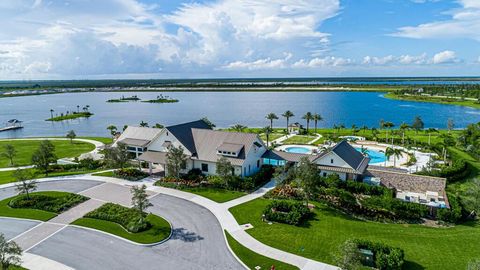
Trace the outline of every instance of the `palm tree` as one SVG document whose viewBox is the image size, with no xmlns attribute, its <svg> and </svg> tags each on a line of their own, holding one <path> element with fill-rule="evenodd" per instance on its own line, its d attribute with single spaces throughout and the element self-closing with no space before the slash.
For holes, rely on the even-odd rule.
<svg viewBox="0 0 480 270">
<path fill-rule="evenodd" d="M 107 130 L 109 130 L 113 138 L 114 135 L 115 136 L 117 129 L 117 127 L 113 125 L 109 125 L 107 128 Z"/>
<path fill-rule="evenodd" d="M 272 128 L 269 126 L 266 127 L 262 129 L 262 134 L 263 132 L 266 136 L 266 144 L 268 148 L 269 145 L 269 137 L 272 132 Z"/>
<path fill-rule="evenodd" d="M 351 127 L 352 131 L 352 135 L 354 135 L 357 128 L 357 127 L 354 123 Z"/>
<path fill-rule="evenodd" d="M 362 126 L 363 134 L 364 135 L 365 135 L 367 130 L 369 129 L 369 127 L 365 125 Z"/>
<path fill-rule="evenodd" d="M 51 117 L 52 119 L 53 117 L 53 115 L 54 109 L 50 109 Z"/>
<path fill-rule="evenodd" d="M 270 120 L 270 128 L 274 129 L 273 128 L 273 120 L 275 120 L 279 119 L 277 115 L 274 113 L 270 113 L 268 114 L 267 114 L 265 118 L 269 120 Z"/>
<path fill-rule="evenodd" d="M 430 146 L 431 142 L 431 134 L 435 132 L 438 133 L 440 132 L 435 128 L 429 128 L 425 131 L 427 132 L 429 137 L 428 138 L 428 143 Z"/>
<path fill-rule="evenodd" d="M 80 111 L 80 107 L 81 106 L 77 105 L 77 113 L 81 112 Z"/>
<path fill-rule="evenodd" d="M 230 128 L 233 129 L 233 130 L 238 132 L 242 132 L 248 127 L 240 124 L 235 124 L 235 125 Z"/>
<path fill-rule="evenodd" d="M 321 115 L 316 113 L 313 116 L 314 123 L 315 129 L 315 133 L 317 133 L 317 125 L 318 121 L 322 121 L 323 119 Z"/>
<path fill-rule="evenodd" d="M 144 120 L 142 120 L 139 125 L 141 126 L 139 127 L 148 127 L 148 123 L 143 121 Z"/>
<path fill-rule="evenodd" d="M 388 161 L 392 155 L 394 159 L 394 167 L 396 167 L 396 159 L 401 157 L 402 155 L 402 150 L 396 148 L 388 147 L 387 147 L 385 151 L 385 155 Z M 386 166 L 386 162 L 385 160 L 385 164 Z"/>
<path fill-rule="evenodd" d="M 310 121 L 313 120 L 313 114 L 311 112 L 307 112 L 302 118 L 302 119 L 306 120 L 307 133 L 308 135 Z"/>
<path fill-rule="evenodd" d="M 383 127 L 387 128 L 386 129 L 386 141 L 388 144 L 388 133 L 389 129 L 393 128 L 395 125 L 391 122 L 384 122 Z"/>
<path fill-rule="evenodd" d="M 404 122 L 400 125 L 400 129 L 402 132 L 402 145 L 406 144 L 405 143 L 405 134 L 406 130 L 410 129 L 410 125 L 409 125 Z"/>
<path fill-rule="evenodd" d="M 291 117 L 295 117 L 294 116 L 293 112 L 292 112 L 288 110 L 286 111 L 281 115 L 285 118 L 286 118 L 286 127 L 288 129 L 286 129 L 288 133 L 289 120 Z"/>
</svg>

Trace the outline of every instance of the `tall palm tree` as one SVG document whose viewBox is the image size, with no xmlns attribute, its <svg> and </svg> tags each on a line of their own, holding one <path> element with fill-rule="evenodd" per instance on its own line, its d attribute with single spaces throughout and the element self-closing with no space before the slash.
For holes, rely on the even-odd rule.
<svg viewBox="0 0 480 270">
<path fill-rule="evenodd" d="M 238 132 L 242 132 L 248 127 L 240 124 L 236 124 L 232 126 L 231 129 L 233 129 L 233 130 Z"/>
<path fill-rule="evenodd" d="M 308 135 L 310 121 L 313 120 L 313 114 L 311 112 L 307 112 L 302 118 L 302 119 L 306 120 L 307 133 Z"/>
<path fill-rule="evenodd" d="M 400 129 L 402 132 L 402 145 L 406 144 L 405 143 L 405 134 L 406 130 L 410 129 L 410 125 L 409 125 L 404 122 L 400 125 Z"/>
<path fill-rule="evenodd" d="M 141 126 L 139 127 L 148 127 L 148 123 L 143 121 L 144 120 L 142 120 L 139 125 Z"/>
<path fill-rule="evenodd" d="M 315 129 L 315 133 L 317 133 L 317 125 L 318 121 L 322 121 L 323 119 L 321 115 L 317 113 L 316 112 L 313 116 L 313 118 Z"/>
<path fill-rule="evenodd" d="M 400 149 L 389 147 L 387 147 L 385 151 L 385 155 L 388 161 L 393 155 L 394 165 L 395 168 L 396 166 L 396 159 L 401 157 L 402 155 L 402 150 Z M 386 162 L 385 160 L 385 164 L 386 166 Z"/>
<path fill-rule="evenodd" d="M 77 105 L 77 113 L 81 112 L 80 111 L 80 107 L 81 106 Z"/>
<path fill-rule="evenodd" d="M 269 145 L 269 137 L 272 132 L 272 128 L 269 126 L 266 127 L 262 129 L 262 133 L 265 133 L 266 137 L 266 144 L 268 148 Z"/>
<path fill-rule="evenodd" d="M 356 131 L 357 127 L 354 123 L 351 127 L 352 131 L 352 135 L 354 135 Z"/>
<path fill-rule="evenodd" d="M 366 132 L 369 128 L 368 126 L 364 125 L 362 126 L 363 134 L 364 136 Z"/>
<path fill-rule="evenodd" d="M 383 125 L 385 129 L 386 127 L 386 141 L 388 144 L 388 131 L 395 126 L 394 123 L 390 122 L 384 122 L 384 124 Z"/>
<path fill-rule="evenodd" d="M 109 130 L 113 138 L 114 135 L 115 136 L 117 129 L 118 128 L 114 125 L 109 125 L 107 128 L 107 130 Z"/>
<path fill-rule="evenodd" d="M 268 114 L 267 114 L 265 118 L 269 120 L 270 120 L 270 128 L 274 129 L 273 128 L 273 120 L 275 120 L 279 119 L 277 115 L 274 113 L 270 113 Z"/>
<path fill-rule="evenodd" d="M 54 109 L 50 109 L 51 117 L 52 119 L 53 117 L 53 115 Z"/>
<path fill-rule="evenodd" d="M 435 128 L 429 128 L 425 131 L 427 132 L 429 137 L 428 138 L 428 144 L 431 145 L 431 134 L 434 133 L 439 133 L 439 131 Z"/>
<path fill-rule="evenodd" d="M 288 133 L 289 119 L 292 117 L 294 117 L 293 111 L 292 113 L 290 110 L 288 110 L 286 111 L 281 115 L 285 118 L 286 118 L 286 129 Z"/>
</svg>

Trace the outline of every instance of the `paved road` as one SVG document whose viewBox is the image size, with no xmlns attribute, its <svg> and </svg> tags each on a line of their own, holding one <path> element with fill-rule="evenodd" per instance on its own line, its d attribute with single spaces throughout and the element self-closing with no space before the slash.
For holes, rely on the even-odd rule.
<svg viewBox="0 0 480 270">
<path fill-rule="evenodd" d="M 16 219 L 4 218 L 0 218 L 0 232 L 3 233 L 6 239 L 9 240 L 17 236 L 34 227 L 40 223 L 41 222 L 35 221 L 24 220 Z"/>
</svg>

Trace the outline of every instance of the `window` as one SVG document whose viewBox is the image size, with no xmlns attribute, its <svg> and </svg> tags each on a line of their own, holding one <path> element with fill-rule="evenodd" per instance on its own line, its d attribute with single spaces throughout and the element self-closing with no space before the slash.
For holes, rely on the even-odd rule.
<svg viewBox="0 0 480 270">
<path fill-rule="evenodd" d="M 260 166 L 260 160 L 257 160 L 257 168 L 261 167 Z"/>
<path fill-rule="evenodd" d="M 335 163 L 334 162 L 333 158 L 332 160 L 331 158 L 331 164 Z"/>
<path fill-rule="evenodd" d="M 249 175 L 251 171 L 251 166 L 249 164 L 248 166 L 248 171 Z"/>
<path fill-rule="evenodd" d="M 208 172 L 208 164 L 202 163 L 201 166 L 201 170 L 204 172 Z"/>
<path fill-rule="evenodd" d="M 236 156 L 236 152 L 232 152 L 231 154 L 235 156 Z M 230 154 L 230 153 L 229 152 L 229 154 Z"/>
<path fill-rule="evenodd" d="M 405 200 L 408 201 L 410 201 L 410 196 L 405 196 Z"/>
<path fill-rule="evenodd" d="M 430 201 L 431 202 L 435 202 L 435 198 L 431 198 Z"/>
<path fill-rule="evenodd" d="M 327 177 L 327 173 L 325 172 L 323 172 L 323 177 Z"/>
</svg>

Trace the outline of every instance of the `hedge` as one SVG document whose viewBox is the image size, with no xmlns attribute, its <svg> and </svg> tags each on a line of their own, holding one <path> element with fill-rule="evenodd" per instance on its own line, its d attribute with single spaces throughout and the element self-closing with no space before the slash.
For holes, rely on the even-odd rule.
<svg viewBox="0 0 480 270">
<path fill-rule="evenodd" d="M 266 220 L 278 222 L 293 225 L 300 225 L 310 217 L 311 217 L 312 213 L 308 207 L 304 204 L 300 202 L 292 202 L 281 200 L 275 200 L 268 205 L 263 212 L 263 214 Z"/>
<path fill-rule="evenodd" d="M 111 203 L 107 203 L 91 212 L 87 213 L 84 217 L 97 219 L 109 221 L 119 224 L 123 227 L 130 232 L 135 233 L 147 230 L 152 226 L 143 219 L 140 213 L 135 209 L 125 207 L 117 204 Z"/>
<path fill-rule="evenodd" d="M 401 270 L 404 263 L 404 252 L 401 248 L 392 247 L 383 243 L 369 241 L 367 240 L 354 240 L 354 241 L 359 249 L 364 249 L 372 251 L 375 264 L 375 268 L 382 270 Z"/>
<path fill-rule="evenodd" d="M 26 195 L 20 195 L 16 197 L 9 201 L 8 205 L 12 208 L 25 208 L 42 210 L 57 213 L 61 213 L 89 199 L 81 195 L 71 193 L 60 196 L 51 196 L 40 194 L 34 194 L 29 195 L 30 198 L 28 200 Z"/>
</svg>

